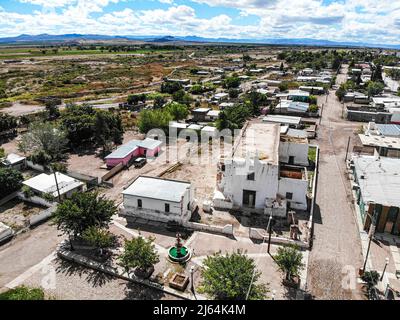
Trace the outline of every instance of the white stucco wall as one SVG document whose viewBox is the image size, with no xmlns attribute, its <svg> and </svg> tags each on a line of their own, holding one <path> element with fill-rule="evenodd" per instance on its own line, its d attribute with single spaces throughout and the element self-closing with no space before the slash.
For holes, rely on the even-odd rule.
<svg viewBox="0 0 400 320">
<path fill-rule="evenodd" d="M 307 144 L 289 142 L 285 142 L 281 141 L 279 147 L 279 161 L 284 163 L 288 163 L 289 161 L 289 157 L 293 156 L 294 158 L 294 164 L 308 166 L 308 153 L 309 145 Z"/>
<path fill-rule="evenodd" d="M 292 193 L 293 195 L 291 200 L 287 199 L 288 202 L 293 209 L 306 210 L 307 208 L 307 199 L 306 197 L 308 189 L 308 180 L 303 180 L 287 178 L 281 178 L 279 182 L 279 194 L 286 198 L 286 193 Z"/>
<path fill-rule="evenodd" d="M 261 209 L 265 207 L 265 198 L 275 198 L 278 191 L 278 187 L 279 167 L 276 165 L 261 162 L 256 160 L 253 165 L 247 168 L 248 170 L 244 171 L 246 165 L 231 161 L 225 162 L 225 171 L 222 183 L 223 191 L 224 195 L 232 198 L 234 205 L 243 206 L 243 190 L 256 191 L 256 199 L 255 208 Z M 245 172 L 255 172 L 255 181 L 247 180 L 247 175 Z"/>
<path fill-rule="evenodd" d="M 168 201 L 149 198 L 143 198 L 132 195 L 124 195 L 123 197 L 124 213 L 130 215 L 138 216 L 144 219 L 147 219 L 161 221 L 175 221 L 186 220 L 190 219 L 190 209 L 188 209 L 188 205 L 193 203 L 193 188 L 188 188 L 182 198 L 181 202 L 177 203 Z M 170 208 L 170 212 L 165 212 L 165 204 L 169 204 Z M 138 208 L 138 199 L 142 199 L 142 208 Z"/>
</svg>

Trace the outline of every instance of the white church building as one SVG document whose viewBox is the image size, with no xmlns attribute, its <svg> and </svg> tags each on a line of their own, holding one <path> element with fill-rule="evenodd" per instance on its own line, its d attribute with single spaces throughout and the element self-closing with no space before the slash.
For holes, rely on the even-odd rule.
<svg viewBox="0 0 400 320">
<path fill-rule="evenodd" d="M 307 210 L 307 195 L 309 183 L 307 171 L 308 161 L 308 150 L 309 146 L 307 138 L 292 137 L 281 133 L 281 128 L 280 124 L 260 123 L 252 123 L 248 127 L 233 152 L 233 157 L 222 157 L 218 166 L 217 181 L 213 202 L 214 208 L 249 210 L 253 212 L 261 212 L 280 217 L 285 217 L 289 208 L 301 210 Z"/>
</svg>

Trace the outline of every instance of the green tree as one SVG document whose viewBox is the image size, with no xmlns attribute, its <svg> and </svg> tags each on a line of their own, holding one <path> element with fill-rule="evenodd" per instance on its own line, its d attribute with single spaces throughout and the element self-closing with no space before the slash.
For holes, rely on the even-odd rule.
<svg viewBox="0 0 400 320">
<path fill-rule="evenodd" d="M 108 150 L 111 143 L 120 144 L 122 143 L 124 130 L 122 125 L 122 121 L 120 116 L 107 111 L 100 110 L 96 113 L 95 124 L 95 137 L 96 143 L 102 147 L 103 151 L 103 156 L 106 152 Z"/>
<path fill-rule="evenodd" d="M 45 103 L 46 112 L 48 113 L 48 119 L 50 120 L 54 120 L 60 117 L 60 112 L 58 106 L 60 101 L 59 101 L 55 99 L 47 99 Z"/>
<path fill-rule="evenodd" d="M 20 189 L 22 185 L 23 179 L 23 177 L 21 173 L 17 170 L 10 168 L 0 168 L 0 198 L 2 198 L 9 194 L 10 194 Z"/>
<path fill-rule="evenodd" d="M 0 160 L 5 158 L 6 157 L 6 153 L 3 147 L 2 149 L 0 146 Z"/>
<path fill-rule="evenodd" d="M 281 93 L 282 92 L 287 91 L 289 87 L 287 82 L 284 82 L 280 83 L 278 87 Z"/>
<path fill-rule="evenodd" d="M 189 111 L 186 105 L 175 102 L 171 102 L 165 106 L 164 111 L 169 113 L 172 116 L 173 120 L 181 120 L 186 119 L 189 114 Z"/>
<path fill-rule="evenodd" d="M 95 111 L 92 106 L 86 105 L 79 106 L 77 105 L 71 104 L 66 106 L 66 110 L 62 113 L 61 120 L 62 125 L 64 129 L 67 133 L 68 140 L 72 146 L 78 146 L 87 144 L 91 144 L 94 142 L 95 134 L 95 123 L 96 125 Z"/>
<path fill-rule="evenodd" d="M 124 244 L 124 249 L 123 253 L 119 257 L 119 261 L 121 266 L 125 268 L 127 272 L 132 268 L 137 268 L 141 270 L 145 271 L 152 267 L 155 264 L 159 262 L 159 256 L 155 248 L 154 242 L 155 238 L 150 238 L 146 239 L 141 236 L 130 240 L 126 240 Z"/>
<path fill-rule="evenodd" d="M 232 107 L 226 109 L 220 112 L 218 120 L 216 122 L 216 126 L 218 130 L 228 129 L 233 130 L 242 128 L 247 119 L 251 116 L 252 111 L 249 107 L 242 104 L 239 104 Z"/>
<path fill-rule="evenodd" d="M 137 94 L 133 95 L 129 95 L 127 100 L 128 104 L 132 105 L 136 105 L 140 102 L 146 102 L 147 98 L 146 94 Z"/>
<path fill-rule="evenodd" d="M 182 89 L 182 85 L 180 83 L 176 82 L 171 82 L 167 81 L 169 82 L 163 82 L 161 86 L 161 93 L 165 93 L 172 94 Z"/>
<path fill-rule="evenodd" d="M 383 92 L 384 88 L 385 87 L 383 83 L 371 81 L 369 81 L 367 85 L 367 87 L 368 97 L 372 97 L 378 95 Z"/>
<path fill-rule="evenodd" d="M 17 126 L 18 125 L 17 120 L 16 118 L 12 116 L 5 113 L 0 113 L 0 133 L 5 132 L 10 130 L 14 130 Z"/>
<path fill-rule="evenodd" d="M 162 108 L 167 101 L 166 100 L 163 96 L 156 96 L 154 99 L 153 105 L 154 109 L 157 109 Z"/>
<path fill-rule="evenodd" d="M 193 98 L 182 89 L 175 92 L 172 97 L 174 101 L 180 103 L 180 104 L 184 104 L 188 106 L 193 102 Z"/>
<path fill-rule="evenodd" d="M 173 116 L 170 113 L 163 110 L 144 110 L 139 113 L 138 126 L 140 133 L 146 133 L 152 129 L 161 129 L 166 133 L 168 132 L 169 124 L 173 120 Z"/>
<path fill-rule="evenodd" d="M 372 75 L 371 80 L 375 82 L 383 82 L 382 72 L 382 67 L 379 63 L 378 65 L 376 65 L 374 70 L 373 71 Z"/>
<path fill-rule="evenodd" d="M 277 253 L 274 257 L 274 259 L 278 265 L 281 270 L 285 273 L 285 280 L 291 281 L 293 276 L 298 276 L 301 270 L 304 269 L 304 265 L 302 261 L 302 254 L 297 246 L 289 246 L 287 247 L 279 247 Z"/>
<path fill-rule="evenodd" d="M 113 215 L 117 213 L 117 208 L 113 200 L 108 200 L 103 196 L 100 197 L 97 192 L 92 192 L 88 193 L 74 193 L 71 198 L 66 200 L 57 206 L 55 213 L 53 215 L 53 220 L 59 230 L 68 235 L 71 241 L 71 235 L 75 238 L 78 236 L 82 236 L 84 231 L 91 227 L 104 228 L 108 227 L 109 224 Z"/>
<path fill-rule="evenodd" d="M 9 290 L 2 293 L 0 293 L 0 300 L 44 300 L 45 298 L 43 289 L 39 288 L 29 288 L 25 286 L 20 286 Z"/>
<path fill-rule="evenodd" d="M 227 89 L 236 88 L 238 88 L 240 85 L 241 81 L 239 77 L 235 75 L 234 76 L 228 77 L 224 80 L 224 84 Z"/>
<path fill-rule="evenodd" d="M 228 91 L 230 99 L 234 99 L 238 98 L 239 94 L 239 90 L 232 88 L 230 89 L 228 90 L 230 91 Z"/>
<path fill-rule="evenodd" d="M 55 124 L 48 122 L 37 122 L 29 125 L 28 133 L 24 134 L 18 145 L 19 150 L 25 154 L 29 154 L 34 162 L 44 165 L 47 165 L 55 161 L 59 161 L 65 159 L 65 152 L 68 144 L 67 133 L 61 128 Z"/>
<path fill-rule="evenodd" d="M 96 226 L 91 226 L 83 232 L 83 234 L 82 238 L 86 241 L 91 245 L 95 247 L 99 252 L 100 256 L 102 256 L 105 249 L 112 247 L 115 244 L 116 240 L 114 235 L 109 231 L 105 229 L 100 228 Z"/>
<path fill-rule="evenodd" d="M 256 269 L 256 265 L 253 259 L 249 258 L 240 251 L 230 254 L 222 255 L 220 252 L 208 257 L 204 260 L 202 271 L 202 283 L 199 289 L 213 298 L 219 300 L 245 300 L 248 293 L 248 299 L 253 300 L 260 300 L 265 298 L 268 291 L 266 285 L 262 284 L 258 284 L 261 273 Z"/>
</svg>

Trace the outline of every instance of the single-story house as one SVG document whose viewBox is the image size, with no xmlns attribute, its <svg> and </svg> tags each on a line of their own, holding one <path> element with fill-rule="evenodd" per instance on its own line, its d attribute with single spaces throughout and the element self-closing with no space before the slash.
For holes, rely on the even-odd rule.
<svg viewBox="0 0 400 320">
<path fill-rule="evenodd" d="M 220 109 L 223 110 L 226 108 L 229 108 L 234 106 L 234 103 L 230 102 L 222 102 L 224 103 L 220 103 L 219 106 Z"/>
<path fill-rule="evenodd" d="M 309 108 L 309 104 L 307 103 L 294 101 L 288 100 L 282 100 L 275 108 L 275 109 L 277 113 L 281 113 L 290 114 L 290 113 L 295 114 L 303 114 L 307 113 Z"/>
<path fill-rule="evenodd" d="M 121 146 L 105 158 L 108 169 L 114 167 L 121 163 L 126 166 L 132 158 L 139 157 L 156 157 L 161 150 L 161 146 L 162 142 L 154 139 L 147 138 L 144 140 L 133 140 Z"/>
<path fill-rule="evenodd" d="M 400 200 L 399 196 L 400 192 L 400 159 L 382 157 L 359 155 L 361 156 L 352 156 L 351 165 L 354 177 L 354 184 L 353 188 L 356 192 L 357 205 L 359 206 L 361 217 L 364 223 L 364 228 L 366 231 L 370 230 L 371 225 L 375 225 L 375 232 L 396 235 L 400 235 Z"/>
<path fill-rule="evenodd" d="M 211 110 L 207 113 L 206 118 L 206 120 L 213 121 L 217 120 L 219 117 L 220 111 L 218 110 Z"/>
<path fill-rule="evenodd" d="M 213 99 L 217 101 L 222 101 L 228 98 L 229 96 L 229 94 L 224 92 L 220 92 L 222 93 L 218 93 L 214 95 Z"/>
<path fill-rule="evenodd" d="M 127 217 L 133 217 L 163 222 L 167 222 L 172 221 L 180 223 L 190 220 L 194 198 L 194 192 L 190 182 L 164 179 L 152 177 L 140 176 L 127 188 L 123 192 L 123 207 L 121 207 L 121 214 Z"/>
<path fill-rule="evenodd" d="M 43 197 L 44 194 L 48 194 L 52 195 L 54 199 L 58 199 L 58 190 L 62 199 L 70 198 L 73 193 L 85 191 L 86 187 L 84 183 L 80 181 L 62 173 L 56 171 L 56 179 L 53 173 L 49 174 L 43 173 L 34 177 L 23 182 L 23 186 L 24 185 L 28 187 L 36 194 Z M 56 188 L 58 183 L 58 189 Z"/>
<path fill-rule="evenodd" d="M 1 165 L 6 167 L 10 167 L 19 170 L 25 168 L 26 164 L 26 157 L 23 157 L 19 155 L 11 153 L 12 154 L 8 154 L 6 158 L 1 161 Z"/>
<path fill-rule="evenodd" d="M 209 111 L 210 113 L 211 109 L 209 108 L 198 108 L 194 110 L 192 110 L 193 121 L 198 122 L 202 122 L 206 121 L 206 118 Z"/>
</svg>

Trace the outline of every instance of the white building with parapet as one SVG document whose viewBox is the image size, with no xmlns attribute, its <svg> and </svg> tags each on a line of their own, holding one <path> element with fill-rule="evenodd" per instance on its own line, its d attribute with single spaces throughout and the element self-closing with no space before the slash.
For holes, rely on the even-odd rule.
<svg viewBox="0 0 400 320">
<path fill-rule="evenodd" d="M 279 217 L 285 217 L 289 208 L 301 210 L 307 210 L 308 206 L 307 196 L 309 184 L 307 169 L 308 163 L 308 150 L 309 146 L 307 138 L 291 137 L 281 133 L 280 124 L 262 123 L 251 123 L 234 148 L 232 157 L 222 157 L 218 165 L 217 182 L 213 200 L 214 207 L 222 209 L 237 209 L 254 212 L 261 212 Z"/>
</svg>

